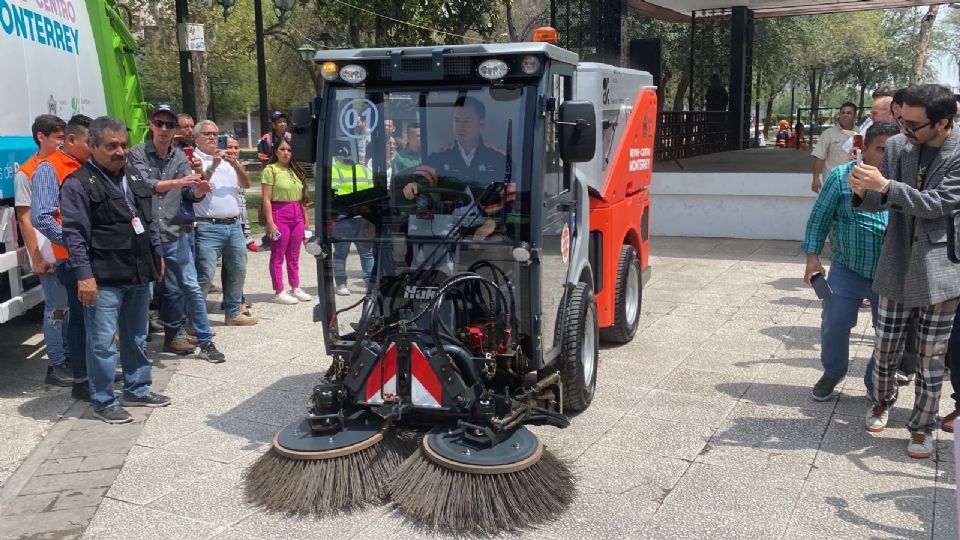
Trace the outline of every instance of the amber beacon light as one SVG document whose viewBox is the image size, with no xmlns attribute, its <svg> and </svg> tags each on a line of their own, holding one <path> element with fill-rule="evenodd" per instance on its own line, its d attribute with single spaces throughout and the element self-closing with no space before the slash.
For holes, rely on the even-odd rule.
<svg viewBox="0 0 960 540">
<path fill-rule="evenodd" d="M 542 42 L 556 44 L 558 41 L 558 33 L 555 28 L 548 26 L 545 26 L 534 29 L 532 35 L 532 42 Z"/>
</svg>

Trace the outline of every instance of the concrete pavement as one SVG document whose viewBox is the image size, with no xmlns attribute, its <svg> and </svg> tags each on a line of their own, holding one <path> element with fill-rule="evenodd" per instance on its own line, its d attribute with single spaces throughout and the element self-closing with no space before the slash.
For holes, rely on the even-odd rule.
<svg viewBox="0 0 960 540">
<path fill-rule="evenodd" d="M 907 433 L 903 427 L 914 395 L 907 387 L 883 435 L 866 434 L 861 421 L 867 406 L 860 380 L 871 348 L 869 314 L 864 310 L 852 346 L 853 366 L 839 399 L 819 404 L 809 398 L 809 389 L 819 376 L 819 301 L 801 281 L 803 262 L 798 243 L 662 237 L 653 239 L 653 278 L 644 292 L 642 327 L 632 344 L 602 349 L 597 396 L 589 410 L 576 417 L 568 429 L 536 428 L 550 449 L 570 459 L 579 478 L 577 500 L 558 522 L 519 534 L 527 538 L 957 538 L 952 437 L 938 432 L 937 459 L 913 460 L 904 455 Z M 303 413 L 315 376 L 328 364 L 311 318 L 311 305 L 283 306 L 268 304 L 267 254 L 251 254 L 246 291 L 262 324 L 251 328 L 221 327 L 223 314 L 213 313 L 218 345 L 229 358 L 221 365 L 156 353 L 159 383 L 175 403 L 127 426 L 108 426 L 87 418 L 83 407 L 38 381 L 37 337 L 26 330 L 14 335 L 1 326 L 0 351 L 15 348 L 16 359 L 0 361 L 0 434 L 18 442 L 19 451 L 0 450 L 0 471 L 7 470 L 7 483 L 0 491 L 0 538 L 45 534 L 61 538 L 215 538 L 219 539 L 437 537 L 382 507 L 323 520 L 270 514 L 241 501 L 242 470 L 265 450 L 274 432 Z M 102 451 L 77 456 L 68 449 L 87 445 Z M 301 274 L 308 285 L 316 280 L 309 263 Z M 952 407 L 946 392 L 940 409 Z M 11 512 L 10 500 L 22 502 Z"/>
</svg>

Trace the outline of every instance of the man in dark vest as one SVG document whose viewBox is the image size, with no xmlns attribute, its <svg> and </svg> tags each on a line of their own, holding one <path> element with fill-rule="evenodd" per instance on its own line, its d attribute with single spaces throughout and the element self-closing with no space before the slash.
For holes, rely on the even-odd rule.
<svg viewBox="0 0 960 540">
<path fill-rule="evenodd" d="M 169 398 L 151 392 L 152 374 L 145 352 L 148 329 L 149 284 L 162 278 L 163 270 L 162 250 L 158 225 L 153 221 L 152 192 L 138 171 L 127 164 L 128 142 L 126 125 L 112 117 L 99 117 L 91 123 L 88 130 L 91 153 L 89 160 L 66 179 L 61 192 L 62 235 L 69 255 L 69 263 L 76 273 L 79 299 L 84 308 L 87 345 L 87 365 L 91 398 L 95 416 L 109 423 L 128 423 L 133 418 L 122 406 L 162 407 L 170 403 Z M 117 359 L 114 335 L 118 330 L 120 339 L 120 361 L 123 372 L 123 392 L 119 401 L 112 388 Z"/>
</svg>

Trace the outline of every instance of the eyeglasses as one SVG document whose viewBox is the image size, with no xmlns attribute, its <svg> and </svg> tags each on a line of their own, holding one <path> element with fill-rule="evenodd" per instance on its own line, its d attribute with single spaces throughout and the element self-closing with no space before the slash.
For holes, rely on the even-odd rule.
<svg viewBox="0 0 960 540">
<path fill-rule="evenodd" d="M 152 124 L 157 127 L 160 128 L 174 129 L 178 127 L 177 123 L 173 121 L 166 121 L 155 119 L 152 120 Z"/>
<path fill-rule="evenodd" d="M 900 128 L 908 134 L 915 135 L 919 131 L 933 124 L 935 121 L 929 121 L 921 125 L 914 125 L 906 121 L 901 117 L 897 118 L 897 123 Z"/>
</svg>

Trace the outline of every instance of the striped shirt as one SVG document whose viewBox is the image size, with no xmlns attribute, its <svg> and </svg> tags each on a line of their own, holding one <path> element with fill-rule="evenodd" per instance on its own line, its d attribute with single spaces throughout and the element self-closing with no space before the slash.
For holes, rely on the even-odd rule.
<svg viewBox="0 0 960 540">
<path fill-rule="evenodd" d="M 62 228 L 59 222 L 55 219 L 54 214 L 60 208 L 60 184 L 55 168 L 48 162 L 44 161 L 35 170 L 32 179 L 32 186 L 31 221 L 36 230 L 58 245 L 63 245 Z"/>
<path fill-rule="evenodd" d="M 820 254 L 828 235 L 832 236 L 832 260 L 846 266 L 858 274 L 868 279 L 873 279 L 880 255 L 888 219 L 887 211 L 873 213 L 854 209 L 851 203 L 853 194 L 847 183 L 847 178 L 856 162 L 849 162 L 832 170 L 822 187 L 808 219 L 802 250 L 806 253 Z"/>
</svg>

